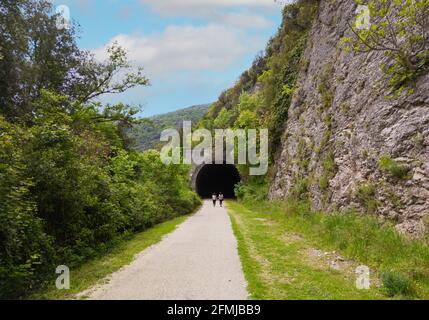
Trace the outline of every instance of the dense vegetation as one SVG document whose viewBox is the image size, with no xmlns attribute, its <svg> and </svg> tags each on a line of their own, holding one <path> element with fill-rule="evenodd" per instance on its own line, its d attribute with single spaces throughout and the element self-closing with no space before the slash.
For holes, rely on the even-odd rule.
<svg viewBox="0 0 429 320">
<path fill-rule="evenodd" d="M 281 137 L 287 118 L 290 103 L 296 89 L 296 84 L 301 66 L 306 64 L 302 57 L 307 43 L 307 36 L 318 7 L 318 0 L 299 0 L 290 5 L 285 6 L 283 14 L 283 22 L 277 33 L 269 42 L 265 51 L 257 56 L 251 68 L 243 73 L 235 85 L 221 94 L 218 101 L 213 104 L 204 119 L 200 122 L 200 126 L 210 129 L 227 128 L 238 128 L 242 129 L 269 128 L 271 162 L 275 158 L 280 142 Z M 239 168 L 245 181 L 248 177 L 248 168 Z"/>
<path fill-rule="evenodd" d="M 163 130 L 173 128 L 175 128 L 180 131 L 184 121 L 190 121 L 194 124 L 198 123 L 203 117 L 207 113 L 209 105 L 198 105 L 195 106 L 169 113 L 152 117 L 145 123 L 136 125 L 130 130 L 129 135 L 132 142 L 132 147 L 139 151 L 143 151 L 158 148 L 160 141 L 160 136 Z"/>
<path fill-rule="evenodd" d="M 92 99 L 104 93 L 122 92 L 131 87 L 149 84 L 141 71 L 127 73 L 131 68 L 122 49 L 114 44 L 109 50 L 109 60 L 98 63 L 89 53 L 79 50 L 75 42 L 75 29 L 58 29 L 55 24 L 56 20 L 49 1 L 23 0 L 5 0 L 0 3 L 0 260 L 0 298 L 19 298 L 54 278 L 56 265 L 67 265 L 72 269 L 86 260 L 106 251 L 121 237 L 143 230 L 167 219 L 190 212 L 198 205 L 199 199 L 188 187 L 187 178 L 188 168 L 183 166 L 164 166 L 156 150 L 140 154 L 130 149 L 125 133 L 135 122 L 133 117 L 139 110 L 122 104 L 102 106 Z M 126 75 L 116 82 L 115 75 L 119 72 Z"/>
</svg>

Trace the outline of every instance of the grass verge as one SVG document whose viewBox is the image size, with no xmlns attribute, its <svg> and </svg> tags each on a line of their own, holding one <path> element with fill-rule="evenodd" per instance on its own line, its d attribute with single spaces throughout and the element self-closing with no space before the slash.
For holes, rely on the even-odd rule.
<svg viewBox="0 0 429 320">
<path fill-rule="evenodd" d="M 380 299 L 393 298 L 398 299 L 429 298 L 429 248 L 425 242 L 407 240 L 399 235 L 392 227 L 380 225 L 375 218 L 353 214 L 328 214 L 311 213 L 307 204 L 294 204 L 262 202 L 258 203 L 249 203 L 227 202 L 233 226 L 239 245 L 239 252 L 249 287 L 249 291 L 254 299 Z M 370 266 L 372 286 L 370 290 L 358 290 L 355 285 L 356 278 L 355 269 L 362 264 Z"/>
<path fill-rule="evenodd" d="M 147 248 L 161 241 L 164 236 L 172 232 L 183 222 L 189 217 L 187 216 L 182 216 L 157 225 L 150 229 L 132 236 L 129 240 L 122 242 L 115 247 L 106 255 L 92 260 L 84 264 L 75 270 L 71 270 L 71 290 L 57 290 L 54 284 L 45 290 L 33 295 L 28 299 L 33 299 L 37 300 L 41 299 L 56 300 L 75 299 L 77 294 L 93 286 L 110 274 L 118 270 L 122 267 L 131 263 L 134 259 L 135 255 L 141 252 Z"/>
</svg>

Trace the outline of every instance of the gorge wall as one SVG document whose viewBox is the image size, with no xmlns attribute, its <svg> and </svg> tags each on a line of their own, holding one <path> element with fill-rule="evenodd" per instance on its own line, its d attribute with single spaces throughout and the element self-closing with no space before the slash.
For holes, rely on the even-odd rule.
<svg viewBox="0 0 429 320">
<path fill-rule="evenodd" d="M 296 90 L 289 111 L 280 150 L 275 161 L 275 170 L 269 192 L 270 199 L 284 199 L 290 196 L 298 196 L 305 192 L 316 210 L 343 211 L 351 208 L 378 215 L 382 219 L 392 221 L 400 232 L 418 236 L 428 227 L 429 203 L 429 75 L 420 76 L 413 94 L 395 99 L 385 99 L 389 90 L 385 76 L 379 67 L 387 59 L 382 51 L 360 54 L 339 49 L 340 40 L 351 33 L 347 23 L 353 23 L 357 5 L 355 0 L 324 1 L 320 2 L 319 11 L 310 32 Z M 383 159 L 394 167 L 407 168 L 407 174 L 399 177 L 382 168 L 379 162 Z"/>
</svg>

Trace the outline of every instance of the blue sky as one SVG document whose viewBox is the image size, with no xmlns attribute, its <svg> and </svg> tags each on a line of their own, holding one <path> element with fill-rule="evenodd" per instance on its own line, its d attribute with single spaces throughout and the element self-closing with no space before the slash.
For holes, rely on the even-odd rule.
<svg viewBox="0 0 429 320">
<path fill-rule="evenodd" d="M 149 116 L 168 112 L 198 104 L 214 102 L 222 91 L 230 87 L 244 70 L 248 69 L 257 53 L 264 49 L 269 38 L 274 35 L 280 24 L 282 7 L 273 0 L 53 0 L 54 5 L 68 5 L 72 19 L 79 23 L 81 27 L 78 43 L 81 48 L 93 51 L 100 60 L 104 58 L 107 45 L 116 41 L 128 51 L 131 60 L 135 66 L 143 66 L 152 86 L 134 89 L 123 94 L 103 97 L 102 102 L 120 102 L 142 105 L 144 110 L 141 116 Z"/>
</svg>

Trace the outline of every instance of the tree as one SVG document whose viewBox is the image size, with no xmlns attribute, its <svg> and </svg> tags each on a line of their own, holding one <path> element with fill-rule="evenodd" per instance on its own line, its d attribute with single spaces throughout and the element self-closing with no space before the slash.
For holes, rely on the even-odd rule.
<svg viewBox="0 0 429 320">
<path fill-rule="evenodd" d="M 231 120 L 233 119 L 233 115 L 232 111 L 229 111 L 225 108 L 223 108 L 220 112 L 216 118 L 213 123 L 214 129 L 227 129 L 230 125 L 231 127 Z"/>
<path fill-rule="evenodd" d="M 408 84 L 416 79 L 428 70 L 429 64 L 429 0 L 370 0 L 366 2 L 358 1 L 361 5 L 366 4 L 372 21 L 370 28 L 358 28 L 364 13 L 360 12 L 354 25 L 348 24 L 353 34 L 353 36 L 342 39 L 342 44 L 346 44 L 348 48 L 352 48 L 354 51 L 364 53 L 374 51 L 383 51 L 390 60 L 390 64 L 382 66 L 383 71 L 390 77 L 389 83 L 397 94 L 402 92 Z"/>
<path fill-rule="evenodd" d="M 0 3 L 0 43 L 3 58 L 0 62 L 0 110 L 8 119 L 25 116 L 31 117 L 32 103 L 38 96 L 42 88 L 65 93 L 67 89 L 68 73 L 81 63 L 80 52 L 74 41 L 74 28 L 57 30 L 55 21 L 56 17 L 50 14 L 52 7 L 48 1 L 21 0 L 17 1 L 11 0 L 5 0 Z"/>
<path fill-rule="evenodd" d="M 137 68 L 136 72 L 127 72 L 133 69 L 127 58 L 127 54 L 125 50 L 120 47 L 116 42 L 108 48 L 108 59 L 103 62 L 97 62 L 92 55 L 84 62 L 79 70 L 80 77 L 80 81 L 76 81 L 74 91 L 78 93 L 77 100 L 84 103 L 89 101 L 104 94 L 110 94 L 121 93 L 136 86 L 145 86 L 149 84 L 149 80 L 144 76 L 142 68 Z"/>
<path fill-rule="evenodd" d="M 52 261 L 52 239 L 43 231 L 43 221 L 37 215 L 36 203 L 32 197 L 30 190 L 33 186 L 33 180 L 26 175 L 27 167 L 23 160 L 25 156 L 22 147 L 29 139 L 29 133 L 6 121 L 0 115 L 0 300 L 21 295 L 27 288 L 37 284 L 41 276 L 41 271 L 46 269 Z"/>
<path fill-rule="evenodd" d="M 120 93 L 136 86 L 149 85 L 148 79 L 143 76 L 141 68 L 133 69 L 125 51 L 116 44 L 108 48 L 108 58 L 102 62 L 96 61 L 93 54 L 80 50 L 76 44 L 76 25 L 66 28 L 58 29 L 56 25 L 57 15 L 53 11 L 50 1 L 42 0 L 5 0 L 0 3 L 0 45 L 2 58 L 0 62 L 0 111 L 9 119 L 24 119 L 28 122 L 32 121 L 37 111 L 35 103 L 43 89 L 66 96 L 68 101 L 63 108 L 69 112 L 73 112 L 73 102 L 87 103 L 105 93 Z"/>
</svg>

